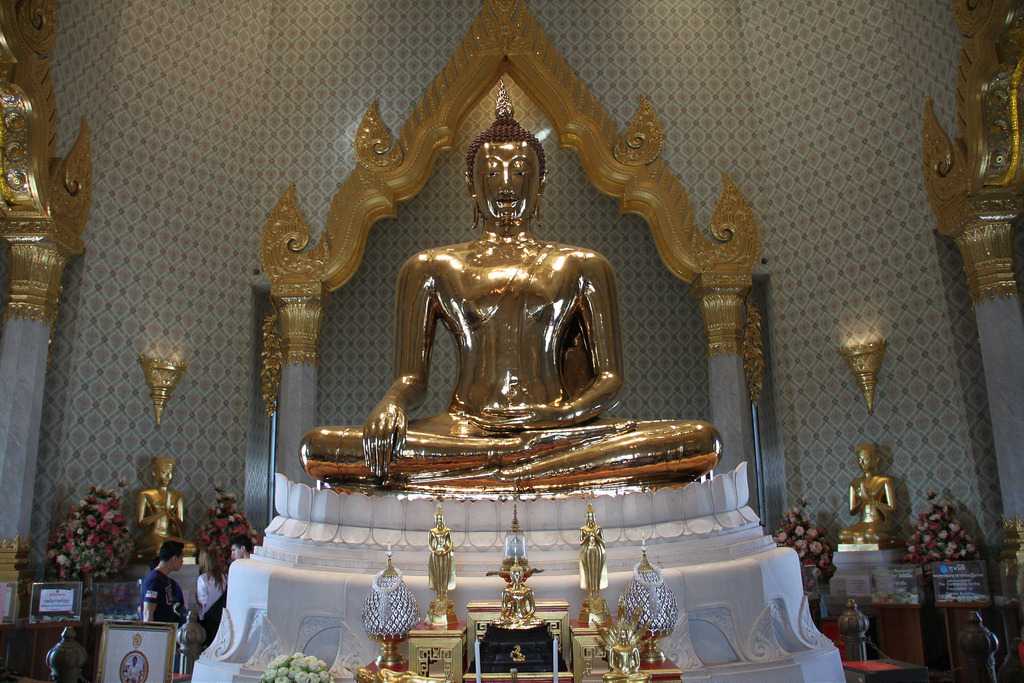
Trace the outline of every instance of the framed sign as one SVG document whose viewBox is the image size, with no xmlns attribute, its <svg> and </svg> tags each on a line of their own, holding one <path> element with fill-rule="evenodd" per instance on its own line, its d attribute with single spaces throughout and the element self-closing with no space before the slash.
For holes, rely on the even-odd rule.
<svg viewBox="0 0 1024 683">
<path fill-rule="evenodd" d="M 18 613 L 18 582 L 0 582 L 0 623 L 13 623 L 17 617 Z"/>
<path fill-rule="evenodd" d="M 936 607 L 951 607 L 966 605 L 989 605 L 991 600 L 987 582 L 986 568 L 983 561 L 958 561 L 954 562 L 940 562 L 931 564 Z"/>
<path fill-rule="evenodd" d="M 170 623 L 129 621 L 108 621 L 103 624 L 96 681 L 100 683 L 171 683 L 175 646 L 176 625 Z"/>
<path fill-rule="evenodd" d="M 873 580 L 872 603 L 880 605 L 922 605 L 923 576 L 921 566 L 912 564 L 900 564 L 876 567 L 872 569 Z"/>
<path fill-rule="evenodd" d="M 37 623 L 49 621 L 76 621 L 81 619 L 82 582 L 46 582 L 32 584 L 29 617 L 30 623 Z"/>
<path fill-rule="evenodd" d="M 124 582 L 95 582 L 93 588 L 93 609 L 96 622 L 113 621 L 131 621 L 139 619 L 139 598 L 140 592 L 139 581 L 126 581 Z"/>
</svg>

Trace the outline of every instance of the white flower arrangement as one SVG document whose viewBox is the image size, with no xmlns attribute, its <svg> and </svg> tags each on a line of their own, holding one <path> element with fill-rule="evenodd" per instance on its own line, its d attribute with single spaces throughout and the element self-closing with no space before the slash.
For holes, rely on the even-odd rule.
<svg viewBox="0 0 1024 683">
<path fill-rule="evenodd" d="M 302 653 L 294 653 L 290 655 L 282 655 L 275 658 L 270 662 L 260 678 L 261 683 L 331 683 L 332 679 L 326 663 L 314 656 L 307 656 Z"/>
</svg>

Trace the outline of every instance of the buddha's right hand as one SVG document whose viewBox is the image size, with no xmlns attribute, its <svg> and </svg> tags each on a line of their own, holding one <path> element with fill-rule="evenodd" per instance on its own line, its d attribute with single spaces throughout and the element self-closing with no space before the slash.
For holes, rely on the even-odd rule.
<svg viewBox="0 0 1024 683">
<path fill-rule="evenodd" d="M 363 449 L 366 466 L 375 476 L 382 479 L 386 478 L 391 459 L 402 450 L 405 440 L 407 428 L 407 417 L 404 409 L 393 400 L 384 399 L 372 411 L 364 427 L 363 434 Z"/>
</svg>

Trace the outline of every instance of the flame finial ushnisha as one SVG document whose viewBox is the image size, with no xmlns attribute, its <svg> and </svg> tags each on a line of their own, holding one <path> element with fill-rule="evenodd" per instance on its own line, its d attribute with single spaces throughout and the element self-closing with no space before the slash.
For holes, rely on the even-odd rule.
<svg viewBox="0 0 1024 683">
<path fill-rule="evenodd" d="M 502 80 L 498 81 L 498 91 L 496 99 L 495 115 L 497 119 L 509 119 L 514 118 L 514 109 L 510 95 Z"/>
</svg>

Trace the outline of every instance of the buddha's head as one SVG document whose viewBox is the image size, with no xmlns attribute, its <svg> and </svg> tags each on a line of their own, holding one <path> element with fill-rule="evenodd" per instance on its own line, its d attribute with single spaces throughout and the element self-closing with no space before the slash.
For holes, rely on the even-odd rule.
<svg viewBox="0 0 1024 683">
<path fill-rule="evenodd" d="M 437 505 L 435 512 L 435 528 L 443 528 L 444 526 L 443 510 L 441 505 Z"/>
<path fill-rule="evenodd" d="M 518 228 L 534 216 L 537 210 L 544 183 L 545 166 L 544 150 L 538 139 L 515 120 L 511 100 L 503 84 L 499 82 L 495 122 L 472 141 L 466 156 L 466 183 L 477 210 L 484 220 L 506 233 Z"/>
<path fill-rule="evenodd" d="M 596 526 L 596 519 L 594 510 L 592 504 L 588 503 L 586 511 L 586 525 L 592 527 Z"/>
<path fill-rule="evenodd" d="M 158 487 L 165 487 L 169 486 L 173 477 L 175 462 L 172 458 L 165 456 L 158 456 L 153 458 L 151 462 L 153 479 Z"/>
<path fill-rule="evenodd" d="M 858 464 L 865 474 L 872 474 L 877 471 L 880 458 L 879 450 L 877 444 L 870 442 L 864 442 L 857 445 L 854 450 L 857 458 Z"/>
</svg>

